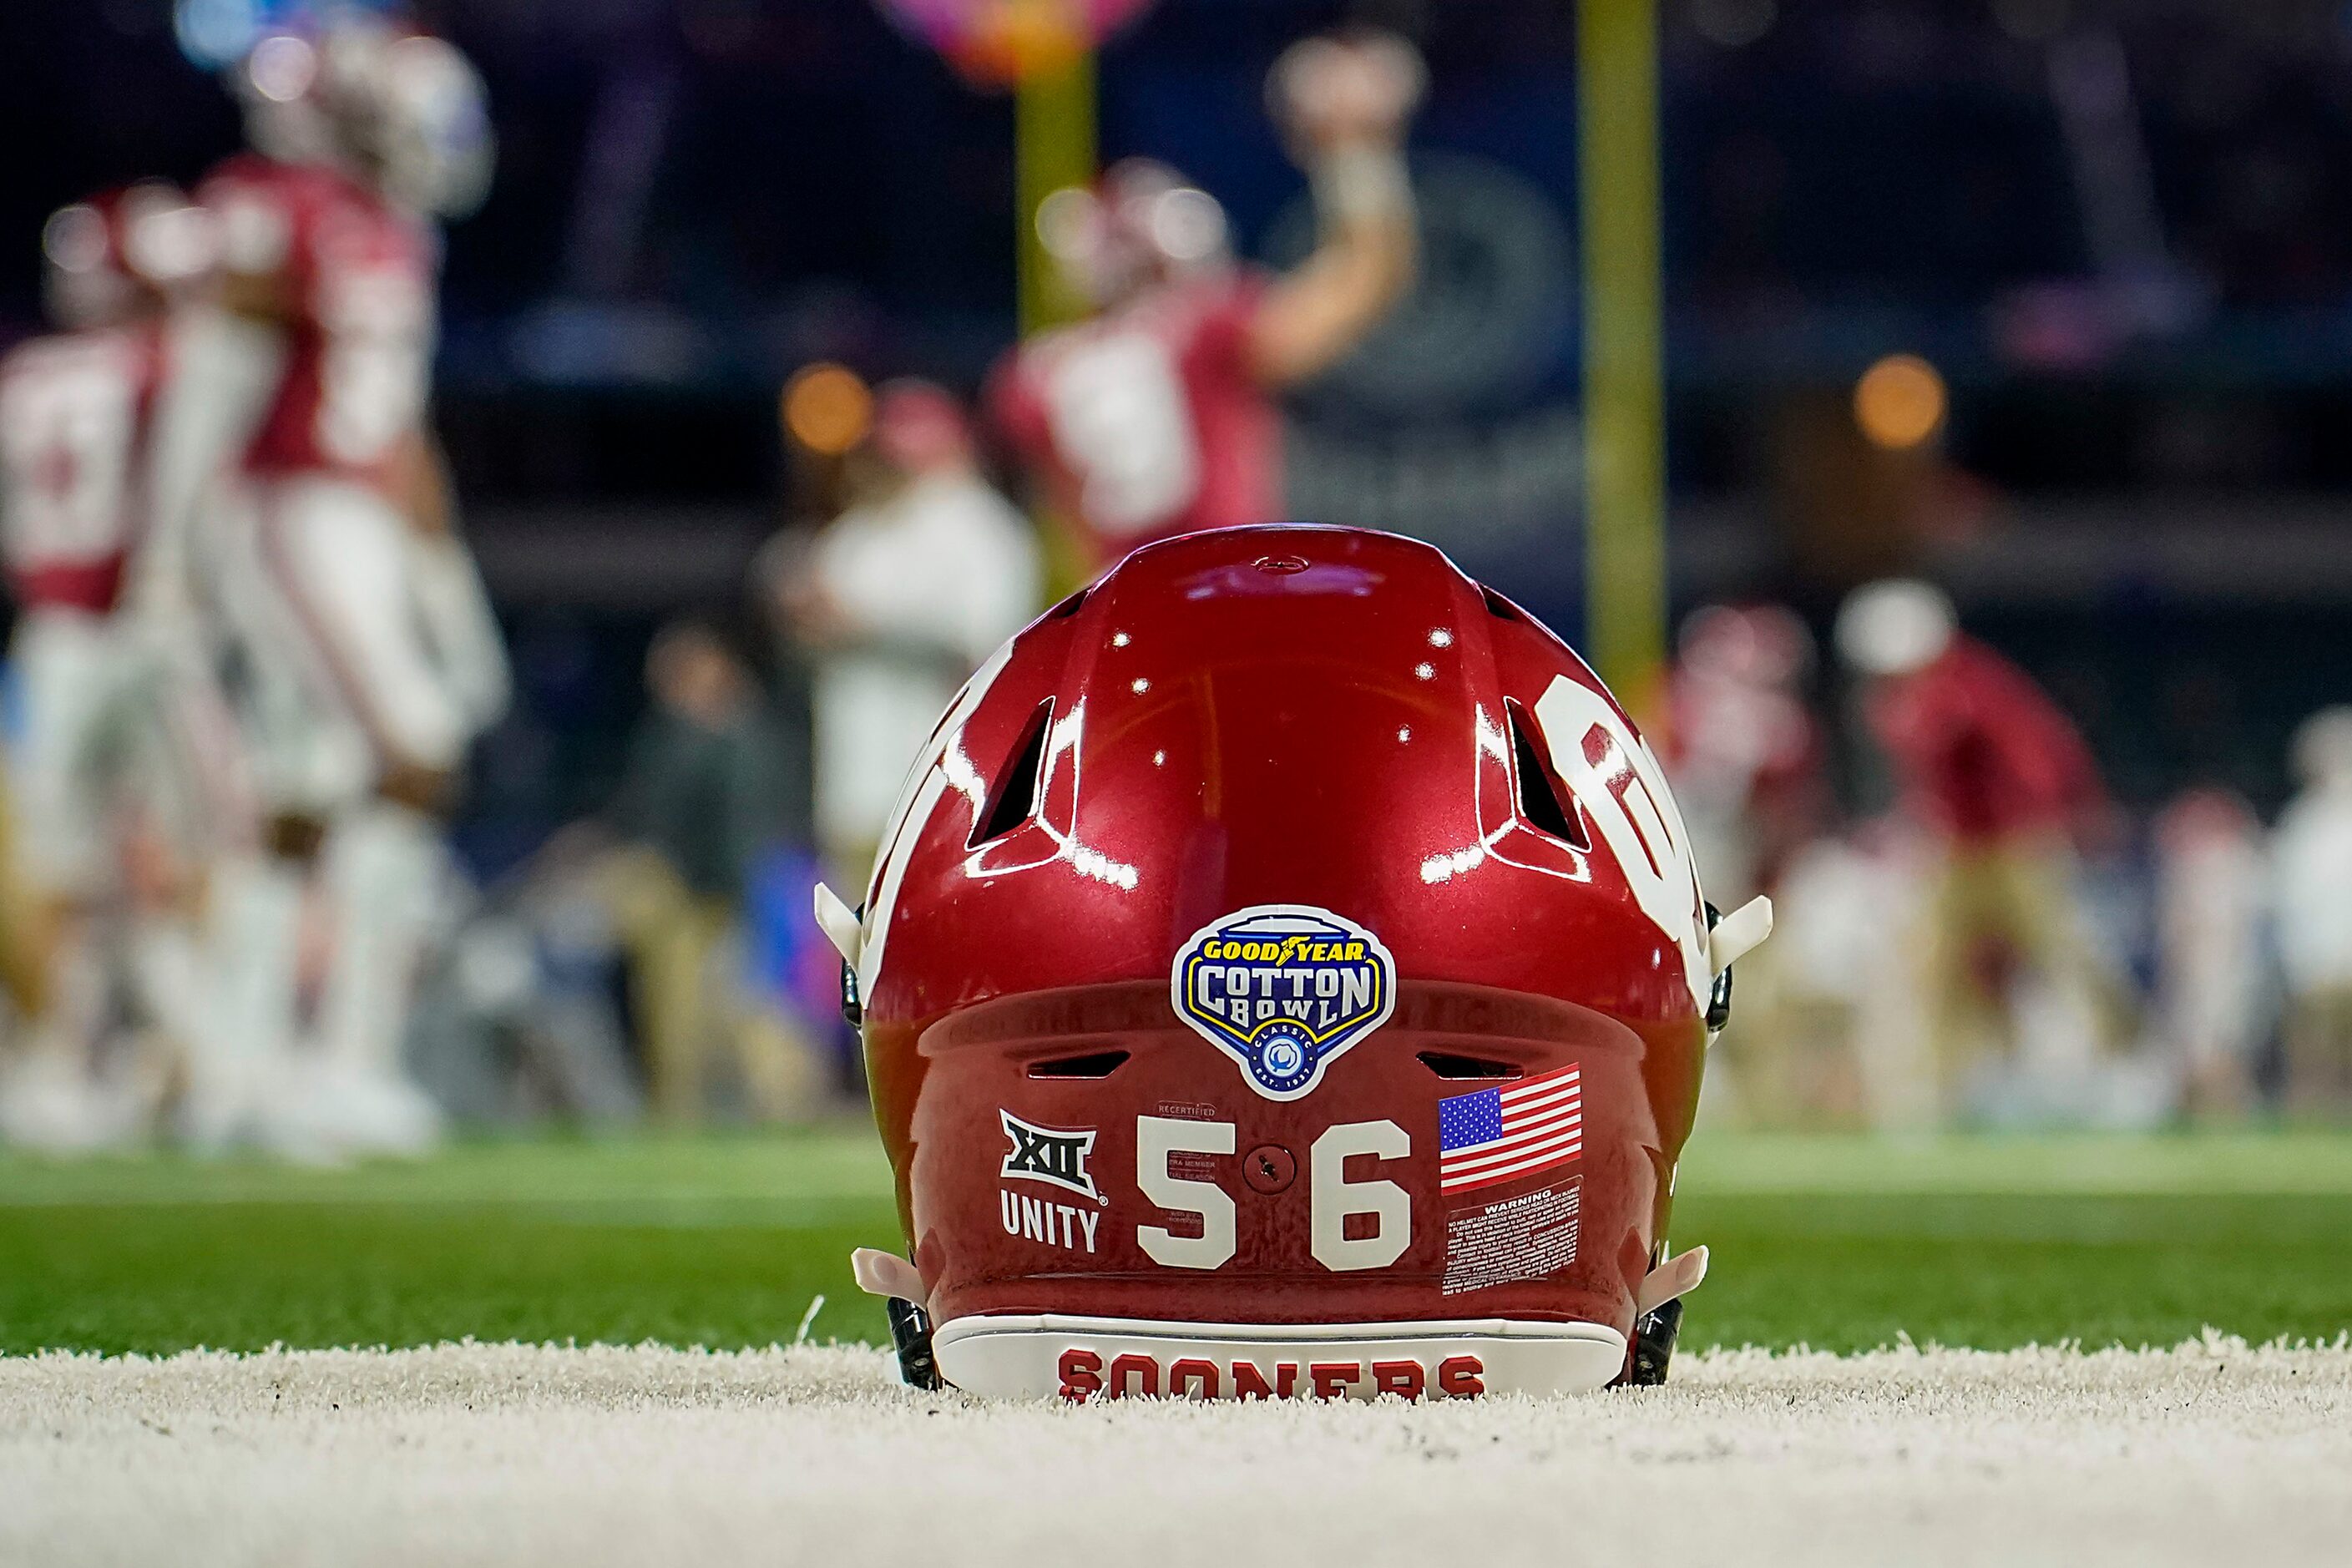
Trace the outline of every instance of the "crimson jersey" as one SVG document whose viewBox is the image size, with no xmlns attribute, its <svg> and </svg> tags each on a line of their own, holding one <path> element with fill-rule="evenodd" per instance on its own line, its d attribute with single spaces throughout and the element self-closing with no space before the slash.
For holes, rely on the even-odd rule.
<svg viewBox="0 0 2352 1568">
<path fill-rule="evenodd" d="M 205 183 L 198 198 L 217 216 L 228 274 L 277 279 L 286 316 L 287 355 L 277 390 L 244 459 L 247 473 L 265 478 L 318 473 L 381 483 L 387 460 L 421 417 L 427 399 L 435 333 L 434 283 L 437 257 L 428 232 L 352 178 L 326 166 L 286 163 L 248 153 L 226 162 Z"/>
<path fill-rule="evenodd" d="M 1248 329 L 1263 293 L 1263 284 L 1244 273 L 1225 274 L 1168 284 L 1101 318 L 1045 333 L 1016 349 L 996 373 L 991 398 L 1002 430 L 1046 484 L 1055 504 L 1084 527 L 1108 558 L 1158 538 L 1202 530 L 1276 521 L 1281 504 L 1279 430 L 1276 410 L 1248 363 Z"/>
<path fill-rule="evenodd" d="M 2026 674 L 1991 649 L 1963 636 L 1933 663 L 1914 674 L 1888 679 L 1873 694 L 1868 710 L 1873 730 L 1890 755 L 1916 814 L 1965 843 L 1982 844 L 2022 834 L 2074 830 L 2087 822 L 2105 798 L 2095 763 L 2074 724 Z"/>
<path fill-rule="evenodd" d="M 105 614 L 114 609 L 142 528 L 153 412 L 163 360 L 159 331 L 147 328 L 68 334 L 36 340 L 18 348 L 0 365 L 0 521 L 10 576 L 20 605 Z"/>
</svg>

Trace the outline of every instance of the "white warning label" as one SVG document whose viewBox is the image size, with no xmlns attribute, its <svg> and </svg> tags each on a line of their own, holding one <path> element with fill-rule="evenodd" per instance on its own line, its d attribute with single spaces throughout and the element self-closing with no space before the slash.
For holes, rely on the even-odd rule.
<svg viewBox="0 0 2352 1568">
<path fill-rule="evenodd" d="M 1577 1256 L 1581 1177 L 1557 1185 L 1455 1214 L 1448 1221 L 1447 1258 L 1442 1290 L 1446 1295 L 1549 1277 L 1569 1267 Z"/>
</svg>

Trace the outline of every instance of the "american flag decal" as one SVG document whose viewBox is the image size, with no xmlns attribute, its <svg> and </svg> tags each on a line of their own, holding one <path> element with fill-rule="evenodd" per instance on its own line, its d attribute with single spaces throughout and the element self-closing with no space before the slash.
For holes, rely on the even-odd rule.
<svg viewBox="0 0 2352 1568">
<path fill-rule="evenodd" d="M 1580 1069 L 1573 1064 L 1544 1074 L 1440 1101 L 1441 1190 L 1447 1193 L 1465 1192 L 1544 1171 L 1577 1159 L 1581 1150 Z"/>
</svg>

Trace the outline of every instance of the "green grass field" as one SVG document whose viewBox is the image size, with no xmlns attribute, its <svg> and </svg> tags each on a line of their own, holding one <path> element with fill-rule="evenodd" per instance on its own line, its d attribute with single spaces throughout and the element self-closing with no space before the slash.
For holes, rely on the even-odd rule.
<svg viewBox="0 0 2352 1568">
<path fill-rule="evenodd" d="M 410 1345 L 462 1338 L 748 1346 L 790 1340 L 818 1294 L 814 1338 L 881 1339 L 883 1317 L 849 1280 L 846 1256 L 858 1244 L 900 1247 L 883 1165 L 866 1135 L 845 1132 L 752 1139 L 473 1144 L 419 1165 L 312 1172 L 145 1156 L 67 1165 L 0 1156 L 0 1349 L 169 1352 L 191 1347 Z M 2333 1337 L 2352 1328 L 2352 1138 L 2276 1136 L 1942 1140 L 1918 1144 L 1720 1135 L 1702 1137 L 1683 1168 L 1675 1242 L 1711 1246 L 1715 1270 L 1692 1304 L 1684 1342 L 1865 1349 L 1898 1339 L 1991 1349 L 2040 1341 L 2171 1344 L 2210 1326 L 2250 1338 Z"/>
</svg>

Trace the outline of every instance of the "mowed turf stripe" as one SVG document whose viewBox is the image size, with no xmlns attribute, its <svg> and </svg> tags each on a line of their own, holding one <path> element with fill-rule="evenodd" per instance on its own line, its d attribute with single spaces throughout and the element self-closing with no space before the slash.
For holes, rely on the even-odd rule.
<svg viewBox="0 0 2352 1568">
<path fill-rule="evenodd" d="M 856 1223 L 808 1226 L 656 1226 L 550 1222 L 532 1209 L 281 1205 L 0 1210 L 0 1352 L 60 1348 L 160 1354 L 200 1345 L 222 1349 L 428 1344 L 463 1339 L 753 1347 L 789 1341 L 814 1296 L 827 1297 L 812 1333 L 872 1342 L 887 1337 L 879 1305 L 856 1289 L 846 1261 L 856 1246 L 897 1246 L 895 1215 L 877 1203 Z"/>
<path fill-rule="evenodd" d="M 2198 1196 L 1735 1194 L 1690 1194 L 1676 1204 L 1675 1245 L 1706 1244 L 1712 1258 L 1707 1281 L 1689 1300 L 1683 1333 L 1689 1343 L 1860 1351 L 1910 1341 L 1987 1350 L 2074 1340 L 2092 1346 L 2170 1344 L 2210 1327 L 2252 1338 L 2333 1338 L 2352 1328 L 2352 1199 L 2305 1194 Z"/>
<path fill-rule="evenodd" d="M 2136 1134 L 1957 1135 L 1906 1139 L 1867 1136 L 1710 1132 L 1703 1130 L 1692 1139 L 1682 1163 L 1678 1190 L 1742 1193 L 1849 1193 L 1884 1195 L 1951 1194 L 2318 1194 L 2352 1195 L 2352 1133 L 2311 1131 Z"/>
<path fill-rule="evenodd" d="M 371 1162 L 344 1168 L 294 1167 L 248 1157 L 206 1161 L 143 1152 L 76 1161 L 46 1160 L 0 1152 L 0 1205 L 374 1203 L 501 1205 L 671 1202 L 725 1203 L 886 1199 L 892 1190 L 888 1166 L 870 1129 L 854 1127 L 764 1137 L 462 1142 L 423 1162 Z"/>
<path fill-rule="evenodd" d="M 461 1143 L 426 1162 L 367 1163 L 346 1169 L 290 1168 L 257 1160 L 198 1161 L 150 1153 L 62 1163 L 0 1152 L 0 1207 L 53 1205 L 152 1205 L 378 1202 L 457 1205 L 741 1203 L 881 1199 L 891 1193 L 890 1172 L 870 1131 L 858 1126 L 763 1137 L 501 1141 Z M 1762 1134 L 1701 1130 L 1682 1162 L 1679 1191 L 1726 1194 L 1844 1193 L 1876 1195 L 1956 1194 L 2300 1194 L 2352 1195 L 2352 1135 L 2315 1132 L 2155 1135 L 1958 1136 L 1900 1141 L 1859 1135 Z"/>
<path fill-rule="evenodd" d="M 814 1335 L 878 1342 L 882 1315 L 850 1282 L 845 1257 L 857 1245 L 903 1248 L 885 1171 L 866 1133 L 688 1142 L 473 1145 L 424 1164 L 323 1173 L 147 1158 L 72 1166 L 1 1160 L 0 1267 L 0 1352 L 56 1348 L 160 1353 L 193 1347 L 420 1345 L 455 1339 L 760 1346 L 788 1339 L 814 1295 L 827 1296 Z M 1705 1139 L 1685 1166 L 1671 1235 L 1676 1246 L 1710 1245 L 1715 1271 L 1689 1306 L 1687 1343 L 1867 1349 L 1902 1339 L 1993 1349 L 2032 1342 L 2173 1343 L 2209 1326 L 2251 1337 L 2331 1337 L 2352 1326 L 2352 1195 L 2321 1190 L 2336 1152 L 2319 1140 L 2294 1139 L 2248 1157 L 2240 1139 L 1985 1141 L 1885 1149 L 1852 1141 Z M 2163 1172 L 2200 1179 L 2258 1161 L 2302 1191 L 2083 1191 L 2093 1178 L 2126 1186 Z M 2040 1170 L 2058 1192 L 1952 1191 L 1961 1172 L 2006 1178 Z M 1889 1168 L 1864 1184 L 1867 1157 Z"/>
</svg>

